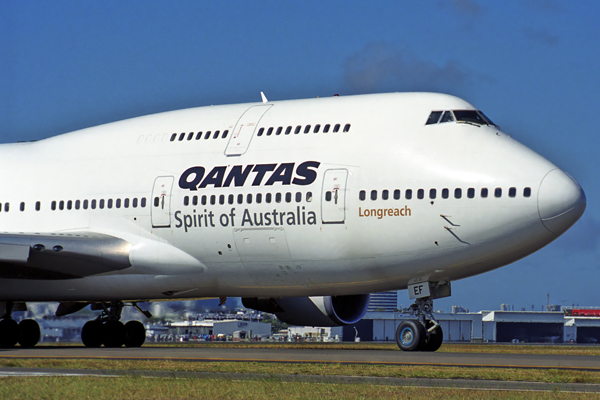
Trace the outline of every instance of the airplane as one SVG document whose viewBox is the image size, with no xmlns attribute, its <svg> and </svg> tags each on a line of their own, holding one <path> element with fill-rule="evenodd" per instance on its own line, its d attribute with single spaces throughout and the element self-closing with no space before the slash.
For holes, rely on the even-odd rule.
<svg viewBox="0 0 600 400">
<path fill-rule="evenodd" d="M 30 142 L 0 145 L 0 188 L 0 347 L 34 347 L 40 339 L 39 323 L 29 318 L 17 323 L 11 316 L 31 302 L 60 302 L 55 315 L 68 315 L 88 306 L 103 313 L 82 327 L 82 343 L 89 347 L 140 347 L 145 341 L 145 327 L 140 321 L 120 322 L 122 307 L 133 306 L 148 318 L 151 314 L 137 304 L 141 302 L 187 299 L 241 297 L 245 307 L 275 314 L 280 320 L 295 325 L 336 326 L 357 323 L 366 313 L 370 293 L 406 289 L 415 302 L 410 308 L 413 318 L 400 324 L 395 334 L 399 348 L 406 351 L 437 351 L 444 335 L 433 314 L 433 300 L 451 295 L 451 282 L 490 271 L 525 257 L 556 239 L 578 220 L 586 208 L 585 193 L 576 181 L 554 164 L 515 140 L 472 104 L 451 95 L 415 92 L 377 94 L 279 101 L 263 100 L 255 103 L 200 107 L 137 117 Z"/>
</svg>

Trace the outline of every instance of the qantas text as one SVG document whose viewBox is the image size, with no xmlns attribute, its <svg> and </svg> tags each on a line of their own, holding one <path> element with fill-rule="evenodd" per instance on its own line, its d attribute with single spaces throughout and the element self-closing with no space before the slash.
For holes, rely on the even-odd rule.
<svg viewBox="0 0 600 400">
<path fill-rule="evenodd" d="M 255 164 L 227 166 L 216 166 L 206 174 L 206 169 L 202 166 L 197 166 L 191 167 L 183 172 L 179 180 L 179 187 L 193 191 L 211 186 L 215 188 L 235 186 L 233 187 L 241 187 L 245 185 L 250 175 L 255 174 L 252 180 L 251 186 L 259 186 L 264 183 L 265 186 L 271 186 L 278 182 L 284 185 L 299 185 L 303 186 L 312 184 L 316 180 L 318 167 L 320 166 L 320 162 L 314 161 L 306 161 L 297 165 L 293 162 L 287 163 Z"/>
</svg>

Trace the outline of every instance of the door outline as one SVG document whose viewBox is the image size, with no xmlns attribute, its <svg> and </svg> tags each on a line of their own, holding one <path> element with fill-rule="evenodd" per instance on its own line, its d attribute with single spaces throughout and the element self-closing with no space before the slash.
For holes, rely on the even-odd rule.
<svg viewBox="0 0 600 400">
<path fill-rule="evenodd" d="M 347 187 L 348 169 L 329 169 L 324 172 L 321 200 L 321 219 L 323 224 L 341 224 L 345 223 L 346 202 L 345 202 Z"/>
<path fill-rule="evenodd" d="M 152 226 L 155 228 L 170 227 L 171 225 L 171 214 L 170 210 L 172 189 L 174 178 L 173 176 L 161 176 L 156 178 L 154 184 L 150 201 Z"/>
<path fill-rule="evenodd" d="M 247 109 L 239 119 L 232 131 L 229 141 L 225 150 L 225 156 L 238 156 L 242 155 L 246 152 L 255 133 L 260 121 L 265 113 L 273 106 L 271 105 L 256 105 Z"/>
</svg>

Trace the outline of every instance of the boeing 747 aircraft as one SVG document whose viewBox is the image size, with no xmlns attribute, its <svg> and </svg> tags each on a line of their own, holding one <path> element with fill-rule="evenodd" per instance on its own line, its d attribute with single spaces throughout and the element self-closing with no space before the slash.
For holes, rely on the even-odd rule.
<svg viewBox="0 0 600 400">
<path fill-rule="evenodd" d="M 555 165 L 510 137 L 474 106 L 454 96 L 429 93 L 396 93 L 269 102 L 265 97 L 258 103 L 203 107 L 151 115 L 103 125 L 34 142 L 1 145 L 0 246 L 0 346 L 35 346 L 41 337 L 38 323 L 33 320 L 14 321 L 12 311 L 25 310 L 27 302 L 60 302 L 56 315 L 68 315 L 89 305 L 103 314 L 82 327 L 82 341 L 87 346 L 142 346 L 146 329 L 139 321 L 119 322 L 123 307 L 130 304 L 148 316 L 137 302 L 183 299 L 241 297 L 245 306 L 274 314 L 283 321 L 297 325 L 330 326 L 356 323 L 366 313 L 370 293 L 407 288 L 415 302 L 410 309 L 415 318 L 399 325 L 395 338 L 402 350 L 437 351 L 444 336 L 433 315 L 433 299 L 451 295 L 451 282 L 495 269 L 533 253 L 561 235 L 582 216 L 586 203 L 584 192 L 574 180 Z"/>
</svg>

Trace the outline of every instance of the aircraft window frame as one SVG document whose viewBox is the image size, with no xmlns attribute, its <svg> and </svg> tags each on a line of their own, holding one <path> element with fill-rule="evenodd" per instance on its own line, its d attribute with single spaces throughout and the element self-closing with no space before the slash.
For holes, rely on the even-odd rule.
<svg viewBox="0 0 600 400">
<path fill-rule="evenodd" d="M 210 195 L 209 200 L 210 205 L 216 205 L 216 195 L 212 194 L 214 195 Z"/>
<path fill-rule="evenodd" d="M 87 210 L 89 207 L 89 201 L 90 200 L 86 199 L 84 200 L 83 201 L 83 206 L 82 206 L 84 210 Z"/>
<path fill-rule="evenodd" d="M 108 199 L 107 202 L 107 207 L 108 209 L 112 209 L 113 205 L 113 199 Z"/>
<path fill-rule="evenodd" d="M 427 120 L 425 125 L 431 125 L 438 124 L 439 121 L 444 112 L 445 111 L 432 111 L 429 116 Z M 437 114 L 437 117 L 434 115 Z M 435 120 L 432 119 L 435 118 Z"/>
<path fill-rule="evenodd" d="M 201 204 L 203 205 L 207 205 L 208 201 L 208 199 L 207 195 L 202 195 L 201 200 Z"/>
<path fill-rule="evenodd" d="M 311 193 L 310 191 L 306 193 L 306 202 L 312 202 L 313 198 L 313 196 L 312 191 Z"/>
<path fill-rule="evenodd" d="M 531 195 L 531 188 L 529 187 L 525 187 L 523 190 L 523 197 L 529 198 Z"/>
<path fill-rule="evenodd" d="M 508 196 L 512 198 L 516 197 L 516 187 L 510 187 L 508 192 Z"/>
<path fill-rule="evenodd" d="M 442 116 L 439 121 L 440 124 L 443 123 L 455 122 L 455 118 L 452 112 L 450 111 L 444 111 L 443 115 Z"/>
<path fill-rule="evenodd" d="M 257 193 L 255 196 L 255 203 L 260 204 L 262 203 L 262 193 Z"/>
<path fill-rule="evenodd" d="M 248 193 L 246 197 L 246 200 L 247 204 L 252 204 L 253 199 L 253 195 L 250 193 Z"/>
<path fill-rule="evenodd" d="M 364 190 L 360 190 L 359 193 L 359 200 L 361 201 L 365 201 L 366 199 L 366 191 Z"/>
<path fill-rule="evenodd" d="M 277 192 L 275 196 L 275 202 L 277 203 L 281 203 L 282 201 L 282 194 L 278 192 Z"/>
<path fill-rule="evenodd" d="M 489 194 L 489 191 L 487 187 L 483 187 L 482 189 L 481 187 L 480 196 L 482 198 L 487 198 Z"/>
<path fill-rule="evenodd" d="M 485 118 L 476 110 L 452 110 L 456 121 L 456 123 L 470 124 L 480 126 L 489 125 Z"/>
<path fill-rule="evenodd" d="M 271 136 L 273 132 L 274 128 L 273 127 L 269 127 L 266 133 L 266 136 Z"/>
<path fill-rule="evenodd" d="M 130 204 L 130 200 L 129 198 L 125 198 L 123 202 L 124 209 L 125 208 L 129 208 Z"/>
<path fill-rule="evenodd" d="M 399 189 L 395 189 L 393 194 L 393 198 L 396 200 L 399 200 L 401 197 L 401 191 Z"/>
<path fill-rule="evenodd" d="M 382 200 L 388 200 L 389 198 L 389 190 L 385 189 L 386 190 L 382 190 Z"/>
<path fill-rule="evenodd" d="M 337 125 L 336 123 L 332 132 L 335 133 L 339 132 L 341 126 L 342 125 L 338 123 Z"/>
<path fill-rule="evenodd" d="M 330 202 L 332 199 L 332 192 L 330 191 L 326 191 L 325 194 L 325 200 L 326 202 Z"/>
<path fill-rule="evenodd" d="M 302 201 L 302 193 L 300 192 L 296 192 L 295 196 L 295 200 L 298 204 L 299 203 Z"/>
<path fill-rule="evenodd" d="M 475 189 L 473 188 L 468 188 L 467 191 L 467 198 L 472 199 L 475 197 Z"/>
<path fill-rule="evenodd" d="M 405 199 L 407 200 L 411 200 L 412 198 L 412 189 L 406 189 L 405 192 Z"/>
<path fill-rule="evenodd" d="M 258 137 L 262 136 L 265 130 L 264 126 L 263 128 L 262 126 L 257 133 L 257 136 L 260 136 Z"/>
<path fill-rule="evenodd" d="M 40 211 L 41 209 L 41 202 L 39 201 L 37 201 L 35 207 L 36 211 Z"/>
<path fill-rule="evenodd" d="M 429 191 L 429 198 L 433 200 L 434 199 L 436 199 L 437 194 L 437 190 L 435 188 L 431 188 Z"/>
<path fill-rule="evenodd" d="M 200 140 L 202 138 L 203 134 L 203 133 L 204 132 L 200 131 L 198 132 L 197 133 L 195 139 L 196 140 Z"/>
<path fill-rule="evenodd" d="M 314 126 L 313 133 L 315 133 L 315 134 L 319 132 L 320 130 L 321 125 L 319 124 L 317 124 Z"/>
<path fill-rule="evenodd" d="M 371 189 L 370 198 L 372 201 L 376 201 L 377 199 L 377 190 L 372 190 Z"/>
<path fill-rule="evenodd" d="M 265 203 L 270 204 L 272 201 L 272 195 L 269 191 L 269 193 L 266 193 L 265 198 Z"/>
<path fill-rule="evenodd" d="M 119 198 L 118 197 L 115 201 L 115 208 L 119 209 L 120 207 L 121 209 L 121 199 Z"/>
<path fill-rule="evenodd" d="M 462 189 L 460 188 L 455 188 L 454 193 L 454 198 L 457 199 L 461 199 L 462 197 Z"/>
<path fill-rule="evenodd" d="M 296 126 L 296 127 L 294 131 L 294 134 L 299 134 L 302 129 L 302 127 L 303 126 L 300 125 Z"/>
<path fill-rule="evenodd" d="M 141 198 L 140 206 L 141 208 L 145 208 L 147 204 L 147 201 L 145 197 Z"/>
<path fill-rule="evenodd" d="M 61 210 L 61 211 L 65 209 L 65 204 L 64 200 L 60 200 L 62 201 L 59 201 L 59 210 Z"/>
<path fill-rule="evenodd" d="M 330 129 L 331 125 L 332 124 L 326 124 L 323 129 L 323 133 L 328 133 Z"/>
<path fill-rule="evenodd" d="M 183 141 L 185 137 L 185 132 L 184 132 L 180 134 L 179 137 L 178 141 Z"/>
<path fill-rule="evenodd" d="M 290 134 L 292 130 L 292 126 L 288 126 L 285 131 L 285 135 L 289 135 Z"/>
<path fill-rule="evenodd" d="M 188 135 L 187 139 L 188 141 L 192 140 L 194 136 L 194 132 L 190 132 Z"/>
<path fill-rule="evenodd" d="M 417 198 L 419 199 L 423 199 L 424 197 L 424 189 L 421 188 L 417 190 Z"/>
<path fill-rule="evenodd" d="M 441 197 L 444 199 L 448 199 L 449 197 L 449 189 L 447 188 L 443 188 L 441 192 Z"/>
<path fill-rule="evenodd" d="M 95 209 L 94 210 L 97 208 L 97 201 L 96 199 L 92 199 L 91 204 L 91 209 Z"/>
<path fill-rule="evenodd" d="M 310 123 L 309 125 L 306 125 L 304 130 L 304 134 L 306 134 L 310 132 L 311 127 Z"/>
<path fill-rule="evenodd" d="M 213 134 L 213 139 L 218 139 L 218 138 L 220 134 L 220 130 L 216 130 Z"/>
<path fill-rule="evenodd" d="M 241 194 L 238 194 L 237 199 L 237 204 L 243 204 L 244 198 L 243 194 L 239 193 Z"/>
<path fill-rule="evenodd" d="M 54 211 L 57 209 L 57 201 L 52 201 L 51 204 L 51 210 Z M 1 208 L 0 206 L 0 210 L 1 212 Z"/>
<path fill-rule="evenodd" d="M 228 204 L 231 205 L 235 203 L 235 196 L 233 194 L 229 194 L 228 197 Z"/>
<path fill-rule="evenodd" d="M 198 196 L 196 195 L 195 194 L 192 198 L 192 204 L 193 206 L 197 206 L 198 204 Z"/>
<path fill-rule="evenodd" d="M 494 197 L 499 198 L 503 197 L 502 196 L 502 189 L 501 187 L 497 187 L 496 189 L 495 187 L 494 193 Z"/>
<path fill-rule="evenodd" d="M 20 205 L 20 210 L 21 212 L 25 211 L 25 202 L 21 202 Z"/>
<path fill-rule="evenodd" d="M 287 203 L 291 203 L 292 201 L 292 193 L 290 192 L 286 192 L 285 195 L 285 202 Z"/>
<path fill-rule="evenodd" d="M 68 210 L 72 210 L 73 206 L 73 204 L 72 200 L 68 200 L 66 204 L 67 204 L 66 209 Z"/>
<path fill-rule="evenodd" d="M 170 141 L 173 142 L 175 141 L 177 137 L 177 133 L 173 133 L 171 136 Z"/>
<path fill-rule="evenodd" d="M 345 124 L 343 131 L 343 133 L 347 133 L 349 132 L 351 128 L 351 124 L 347 123 L 348 124 Z"/>
<path fill-rule="evenodd" d="M 99 209 L 104 209 L 105 207 L 105 201 L 104 199 L 100 199 L 98 203 Z"/>
<path fill-rule="evenodd" d="M 228 136 L 229 130 L 224 130 L 221 136 L 222 139 L 224 139 Z"/>
<path fill-rule="evenodd" d="M 225 203 L 225 196 L 226 195 L 222 194 L 220 195 L 219 196 L 219 205 L 224 205 Z"/>
<path fill-rule="evenodd" d="M 80 200 L 76 200 L 75 203 L 75 209 L 78 210 L 81 208 L 81 202 Z"/>
<path fill-rule="evenodd" d="M 275 134 L 277 136 L 281 135 L 282 131 L 283 131 L 283 127 L 281 126 L 279 126 L 276 131 Z"/>
<path fill-rule="evenodd" d="M 206 131 L 204 138 L 206 140 L 210 139 L 211 135 L 212 132 L 210 131 Z"/>
<path fill-rule="evenodd" d="M 190 200 L 189 196 L 184 196 L 183 201 L 183 205 L 185 206 L 189 206 L 190 202 Z"/>
<path fill-rule="evenodd" d="M 137 208 L 138 204 L 138 200 L 137 198 L 133 198 L 132 201 L 132 208 Z"/>
</svg>

